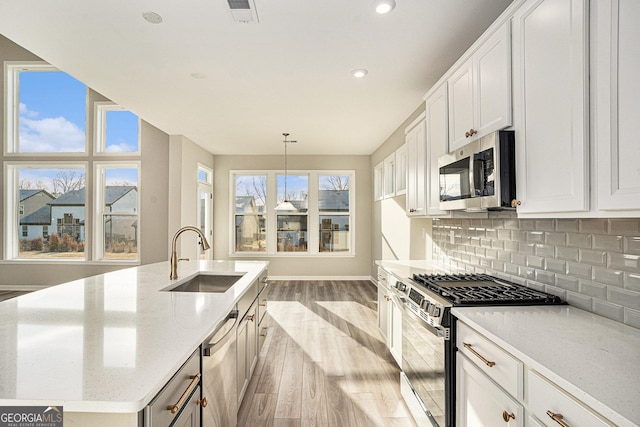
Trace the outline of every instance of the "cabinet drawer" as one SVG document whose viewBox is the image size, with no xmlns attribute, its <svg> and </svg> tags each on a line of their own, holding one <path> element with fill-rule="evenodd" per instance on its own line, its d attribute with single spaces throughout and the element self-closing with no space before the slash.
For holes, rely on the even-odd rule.
<svg viewBox="0 0 640 427">
<path fill-rule="evenodd" d="M 191 405 L 191 401 L 186 395 L 187 399 L 182 403 L 182 407 L 174 414 L 167 407 L 174 405 L 178 402 L 185 391 L 190 390 L 192 394 L 196 384 L 199 391 L 200 365 L 200 353 L 198 349 L 185 363 L 158 394 L 150 404 L 146 410 L 149 418 L 149 425 L 154 426 L 167 426 L 174 422 L 174 418 L 182 411 L 185 406 Z"/>
<path fill-rule="evenodd" d="M 523 363 L 509 354 L 492 342 L 462 322 L 457 321 L 457 333 L 456 344 L 458 351 L 464 354 L 494 381 L 502 387 L 510 394 L 519 399 L 523 399 Z"/>
<path fill-rule="evenodd" d="M 528 371 L 527 382 L 527 395 L 529 410 L 540 420 L 548 426 L 556 427 L 559 426 L 568 426 L 575 427 L 582 426 L 597 427 L 614 426 L 605 420 L 571 396 L 543 377 L 535 371 Z M 555 419 L 562 422 L 555 421 L 551 417 L 555 415 Z"/>
</svg>

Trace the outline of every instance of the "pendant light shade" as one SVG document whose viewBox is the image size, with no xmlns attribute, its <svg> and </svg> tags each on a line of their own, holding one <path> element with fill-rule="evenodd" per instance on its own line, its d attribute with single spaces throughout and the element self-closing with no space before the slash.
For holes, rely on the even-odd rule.
<svg viewBox="0 0 640 427">
<path fill-rule="evenodd" d="M 287 199 L 287 144 L 294 143 L 298 141 L 286 140 L 290 133 L 283 133 L 284 138 L 283 142 L 285 147 L 284 158 L 284 168 L 285 172 L 284 179 L 284 192 L 283 201 L 278 204 L 275 209 L 277 211 L 287 211 L 292 212 L 297 210 L 293 204 Z"/>
</svg>

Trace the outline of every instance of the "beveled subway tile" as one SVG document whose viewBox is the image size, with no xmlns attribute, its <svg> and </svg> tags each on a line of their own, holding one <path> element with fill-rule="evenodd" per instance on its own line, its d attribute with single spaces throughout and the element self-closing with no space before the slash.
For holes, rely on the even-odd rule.
<svg viewBox="0 0 640 427">
<path fill-rule="evenodd" d="M 624 310 L 624 323 L 630 326 L 640 329 L 640 311 L 639 311 L 626 308 Z"/>
<path fill-rule="evenodd" d="M 511 240 L 509 240 L 504 242 L 504 246 L 505 250 L 513 252 L 517 252 L 519 249 L 519 242 Z"/>
<path fill-rule="evenodd" d="M 566 261 L 551 259 L 547 258 L 546 260 L 545 258 L 545 270 L 550 271 L 555 273 L 564 274 L 566 273 Z"/>
<path fill-rule="evenodd" d="M 505 263 L 501 261 L 493 260 L 491 263 L 491 268 L 499 272 L 503 272 L 505 268 Z"/>
<path fill-rule="evenodd" d="M 623 282 L 625 290 L 626 289 L 631 290 L 636 292 L 640 292 L 640 274 L 636 274 L 625 272 Z"/>
<path fill-rule="evenodd" d="M 636 310 L 640 310 L 640 293 L 612 287 L 608 288 L 608 293 L 607 300 L 612 303 L 617 304 Z"/>
<path fill-rule="evenodd" d="M 594 267 L 593 272 L 593 281 L 599 282 L 610 285 L 621 287 L 623 286 L 623 281 L 624 277 L 621 271 L 612 270 L 598 267 Z"/>
<path fill-rule="evenodd" d="M 555 247 L 551 245 L 541 244 L 536 244 L 535 247 L 535 252 L 534 250 L 535 255 L 540 256 L 547 258 L 553 258 L 555 255 Z"/>
<path fill-rule="evenodd" d="M 577 248 L 561 247 L 557 247 L 556 250 L 556 258 L 561 259 L 563 259 L 569 261 L 573 261 L 577 262 L 579 258 L 579 251 Z"/>
<path fill-rule="evenodd" d="M 527 232 L 527 242 L 540 243 L 544 243 L 545 236 L 544 232 L 540 231 L 531 231 Z"/>
<path fill-rule="evenodd" d="M 629 237 L 624 237 L 624 252 L 630 254 L 640 255 L 640 236 L 627 236 Z"/>
<path fill-rule="evenodd" d="M 511 240 L 511 230 L 507 229 L 498 229 L 497 232 L 497 238 L 500 240 Z"/>
<path fill-rule="evenodd" d="M 608 221 L 601 219 L 580 219 L 579 222 L 579 229 L 581 233 L 603 234 L 607 234 L 608 225 Z"/>
<path fill-rule="evenodd" d="M 633 273 L 640 273 L 640 255 L 634 255 L 615 253 L 609 253 L 609 267 L 622 270 L 629 271 Z"/>
<path fill-rule="evenodd" d="M 519 253 L 524 254 L 528 254 L 533 255 L 535 252 L 535 244 L 531 243 L 519 242 Z"/>
<path fill-rule="evenodd" d="M 581 263 L 585 263 L 593 265 L 605 267 L 607 263 L 607 253 L 603 251 L 597 251 L 585 249 L 579 249 L 579 260 Z"/>
<path fill-rule="evenodd" d="M 527 233 L 526 231 L 518 230 L 512 230 L 511 233 L 511 239 L 515 241 L 517 241 L 526 242 L 527 238 Z"/>
<path fill-rule="evenodd" d="M 593 299 L 587 296 L 573 292 L 566 292 L 566 300 L 570 305 L 575 306 L 584 310 L 592 311 L 592 303 Z"/>
<path fill-rule="evenodd" d="M 579 292 L 579 281 L 577 278 L 573 277 L 556 274 L 556 286 L 565 289 L 569 291 Z"/>
<path fill-rule="evenodd" d="M 500 250 L 502 251 L 504 248 L 504 242 L 499 240 L 492 240 L 491 244 L 491 248 L 493 249 Z"/>
<path fill-rule="evenodd" d="M 543 269 L 544 267 L 544 258 L 532 255 L 529 255 L 526 257 L 527 261 L 527 266 L 539 269 Z"/>
<path fill-rule="evenodd" d="M 511 257 L 511 259 L 512 263 L 523 266 L 526 265 L 526 256 L 522 254 L 518 253 L 513 253 Z"/>
<path fill-rule="evenodd" d="M 535 278 L 535 269 L 527 267 L 521 266 L 519 270 L 519 275 L 529 280 L 534 280 Z"/>
<path fill-rule="evenodd" d="M 638 236 L 640 235 L 640 219 L 608 219 L 609 225 L 609 233 L 614 235 L 633 236 L 633 235 Z"/>
<path fill-rule="evenodd" d="M 623 307 L 618 305 L 595 299 L 593 302 L 593 312 L 608 318 L 619 322 L 623 322 L 624 316 Z"/>
<path fill-rule="evenodd" d="M 587 280 L 579 280 L 580 292 L 582 294 L 602 300 L 606 300 L 607 294 L 607 286 L 603 284 Z"/>
<path fill-rule="evenodd" d="M 561 246 L 565 246 L 566 244 L 567 238 L 566 233 L 554 232 L 549 232 L 545 233 L 545 243 L 550 245 Z"/>
<path fill-rule="evenodd" d="M 556 231 L 565 232 L 578 232 L 579 230 L 579 224 L 577 219 L 558 219 L 556 223 Z"/>
<path fill-rule="evenodd" d="M 517 265 L 509 263 L 505 263 L 504 267 L 504 271 L 509 274 L 514 275 L 518 275 L 519 271 L 519 267 Z"/>
<path fill-rule="evenodd" d="M 535 229 L 538 230 L 544 231 L 548 231 L 550 232 L 555 230 L 556 228 L 556 220 L 554 219 L 538 219 L 540 220 L 535 220 Z"/>
<path fill-rule="evenodd" d="M 493 260 L 497 260 L 497 257 L 498 251 L 493 249 L 486 249 L 485 252 L 485 257 L 488 259 Z"/>
<path fill-rule="evenodd" d="M 531 219 L 520 219 L 519 222 L 519 229 L 522 230 L 534 230 L 535 228 L 535 220 Z"/>
<path fill-rule="evenodd" d="M 498 253 L 497 257 L 499 261 L 508 262 L 512 261 L 511 260 L 511 254 L 510 252 L 502 251 L 498 251 Z"/>
<path fill-rule="evenodd" d="M 591 247 L 592 236 L 589 234 L 567 233 L 567 246 L 572 247 L 576 247 L 590 249 Z"/>
<path fill-rule="evenodd" d="M 619 252 L 623 250 L 623 236 L 601 235 L 595 235 L 594 233 L 592 243 L 594 249 L 599 249 L 609 251 L 614 251 Z"/>
<path fill-rule="evenodd" d="M 536 270 L 535 275 L 536 281 L 549 285 L 556 285 L 555 276 L 553 273 L 540 270 Z"/>
<path fill-rule="evenodd" d="M 567 274 L 573 276 L 581 278 L 590 279 L 592 278 L 592 267 L 589 265 L 581 264 L 574 262 L 567 262 Z"/>
<path fill-rule="evenodd" d="M 485 237 L 488 239 L 492 239 L 493 240 L 497 239 L 498 234 L 496 229 L 491 228 L 487 228 L 489 229 L 486 229 Z"/>
</svg>

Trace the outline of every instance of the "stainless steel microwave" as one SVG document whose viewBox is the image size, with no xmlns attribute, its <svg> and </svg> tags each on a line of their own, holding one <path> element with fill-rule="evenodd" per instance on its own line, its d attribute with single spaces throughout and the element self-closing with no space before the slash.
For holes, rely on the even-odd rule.
<svg viewBox="0 0 640 427">
<path fill-rule="evenodd" d="M 512 209 L 512 200 L 516 199 L 515 184 L 515 140 L 513 131 L 499 131 L 474 141 L 452 152 L 440 157 L 438 161 L 439 170 L 440 210 L 468 210 L 466 211 Z"/>
</svg>

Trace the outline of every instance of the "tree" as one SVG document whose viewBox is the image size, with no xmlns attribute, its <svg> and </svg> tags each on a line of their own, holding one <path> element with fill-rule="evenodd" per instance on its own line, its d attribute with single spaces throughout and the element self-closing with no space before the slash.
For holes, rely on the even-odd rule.
<svg viewBox="0 0 640 427">
<path fill-rule="evenodd" d="M 85 176 L 84 174 L 72 169 L 65 169 L 57 172 L 55 176 L 52 180 L 53 184 L 53 194 L 58 195 L 63 194 L 74 190 L 78 190 L 84 187 L 85 183 Z"/>
<path fill-rule="evenodd" d="M 349 185 L 350 181 L 348 176 L 325 176 L 322 180 L 321 185 L 321 189 L 328 190 L 349 190 Z"/>
</svg>

